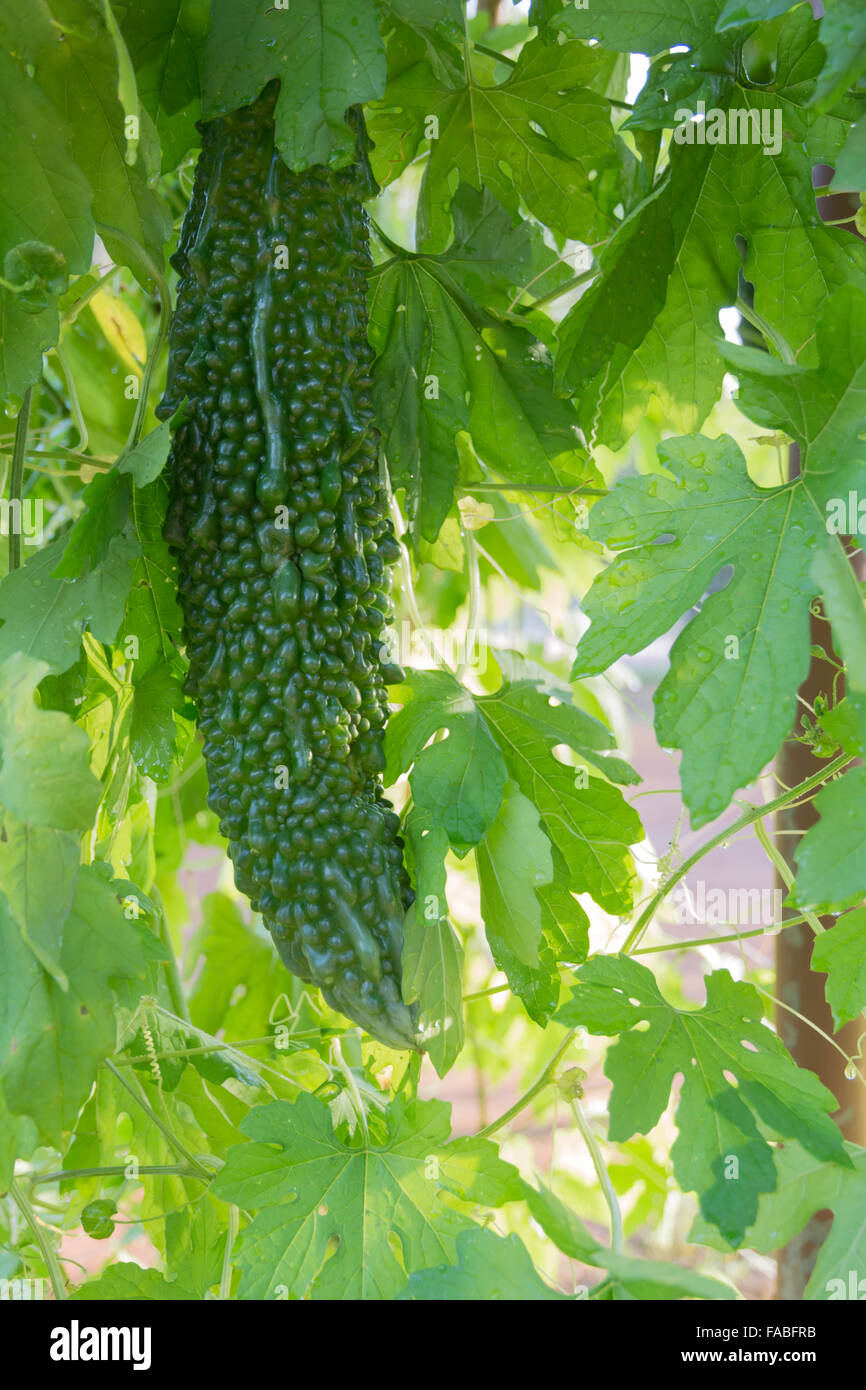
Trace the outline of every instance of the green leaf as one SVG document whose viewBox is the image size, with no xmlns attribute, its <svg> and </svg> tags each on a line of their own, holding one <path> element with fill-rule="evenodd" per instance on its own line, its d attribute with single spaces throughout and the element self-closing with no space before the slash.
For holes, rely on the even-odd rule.
<svg viewBox="0 0 866 1390">
<path fill-rule="evenodd" d="M 42 355 L 57 342 L 59 331 L 59 317 L 56 307 L 50 306 L 36 314 L 29 312 L 22 303 L 22 297 L 0 287 L 0 397 L 22 397 L 25 390 L 37 380 L 42 368 Z"/>
<path fill-rule="evenodd" d="M 497 968 L 505 972 L 510 988 L 521 999 L 531 1018 L 543 1027 L 559 1000 L 560 988 L 555 956 L 544 932 L 545 910 L 539 893 L 553 878 L 553 847 L 541 826 L 538 808 L 521 793 L 514 781 L 506 784 L 501 810 L 475 853 L 480 891 L 481 913 L 490 950 Z"/>
<path fill-rule="evenodd" d="M 171 219 L 166 207 L 151 184 L 152 170 L 146 162 L 147 141 L 141 139 L 133 163 L 127 162 L 128 144 L 124 129 L 125 111 L 118 96 L 119 68 L 116 44 L 98 8 L 88 0 L 51 0 L 51 14 L 44 6 L 54 42 L 45 50 L 38 68 L 40 83 L 58 110 L 60 127 L 69 131 L 72 154 L 93 189 L 93 218 L 107 229 L 102 234 L 109 254 L 121 264 L 129 266 L 147 288 L 152 283 L 146 265 L 129 245 L 129 240 L 141 247 L 156 266 L 162 266 L 164 245 L 171 235 Z M 116 229 L 122 236 L 110 235 L 108 229 Z"/>
<path fill-rule="evenodd" d="M 162 145 L 164 170 L 175 168 L 187 152 L 200 143 L 196 127 L 201 63 L 210 17 L 209 0 L 149 0 L 148 4 L 113 4 L 135 69 L 139 97 L 154 122 Z"/>
<path fill-rule="evenodd" d="M 806 910 L 836 911 L 853 906 L 861 900 L 866 892 L 866 858 L 863 853 L 862 809 L 866 795 L 866 769 L 859 767 L 850 770 L 841 778 L 822 788 L 812 804 L 821 819 L 802 837 L 796 850 L 797 875 L 794 892 L 797 907 Z"/>
<path fill-rule="evenodd" d="M 96 473 L 80 495 L 83 509 L 65 536 L 61 560 L 52 572 L 52 579 L 79 579 L 86 576 L 107 559 L 113 538 L 125 528 L 131 499 L 131 482 L 121 476 L 119 468 L 115 467 L 105 473 Z"/>
<path fill-rule="evenodd" d="M 824 13 L 820 23 L 820 39 L 826 50 L 826 60 L 814 99 L 825 109 L 839 99 L 849 87 L 853 87 L 866 71 L 866 15 L 859 0 L 824 0 Z"/>
<path fill-rule="evenodd" d="M 142 488 L 153 482 L 163 470 L 169 451 L 171 422 L 167 420 L 158 426 L 118 459 L 117 466 L 119 474 L 131 474 L 137 487 Z"/>
<path fill-rule="evenodd" d="M 731 1300 L 737 1297 L 735 1288 L 690 1269 L 672 1263 L 639 1259 L 615 1251 L 601 1250 L 593 1262 L 610 1272 L 618 1286 L 631 1298 L 643 1301 L 663 1301 L 682 1298 L 694 1299 Z"/>
<path fill-rule="evenodd" d="M 605 956 L 592 959 L 578 969 L 573 995 L 555 1017 L 566 1026 L 584 1026 L 592 1034 L 621 1036 L 606 1054 L 605 1073 L 612 1082 L 609 1138 L 614 1142 L 651 1130 L 667 1106 L 675 1076 L 684 1076 L 675 1118 L 679 1136 L 671 1149 L 675 1175 L 683 1190 L 697 1192 L 703 1216 L 717 1226 L 731 1245 L 738 1246 L 756 1214 L 759 1194 L 776 1189 L 773 1153 L 758 1127 L 759 1120 L 783 1138 L 796 1140 L 821 1159 L 849 1166 L 840 1133 L 830 1117 L 838 1102 L 812 1073 L 797 1067 L 775 1034 L 761 1024 L 763 1007 L 755 987 L 733 980 L 726 970 L 713 971 L 707 978 L 707 1003 L 699 1010 L 684 1012 L 673 1008 L 664 1000 L 650 971 L 626 956 Z"/>
<path fill-rule="evenodd" d="M 585 751 L 590 727 L 596 723 L 586 717 L 573 719 L 571 706 L 551 706 L 547 694 L 533 693 L 530 683 L 505 683 L 495 694 L 478 699 L 477 705 L 498 744 L 509 773 L 522 792 L 540 812 L 542 829 L 568 866 L 568 889 L 574 893 L 587 892 L 607 911 L 626 913 L 631 907 L 635 878 L 628 846 L 642 839 L 643 833 L 639 818 L 616 787 L 589 775 L 587 769 L 567 765 L 554 756 L 556 746 L 571 743 L 579 729 L 581 753 Z"/>
<path fill-rule="evenodd" d="M 159 663 L 167 663 L 177 672 L 179 668 L 177 653 L 182 644 L 182 618 L 177 598 L 176 563 L 161 535 L 168 490 L 165 476 L 161 475 L 147 486 L 135 488 L 130 502 L 132 525 L 141 550 L 133 568 L 132 583 L 122 629 L 122 638 L 134 637 L 139 641 L 135 680 L 139 681 Z"/>
<path fill-rule="evenodd" d="M 722 813 L 736 790 L 753 780 L 775 753 L 794 722 L 797 690 L 809 667 L 809 604 L 818 586 L 810 575 L 815 551 L 839 546 L 838 538 L 828 534 L 819 500 L 829 481 L 807 475 L 795 484 L 766 490 L 752 483 L 739 448 L 727 435 L 715 440 L 694 436 L 665 442 L 658 450 L 665 474 L 625 479 L 591 511 L 590 536 L 623 553 L 595 579 L 584 606 L 592 625 L 579 643 L 573 678 L 606 670 L 621 654 L 643 650 L 714 589 L 673 644 L 670 670 L 656 692 L 656 731 L 662 746 L 682 748 L 681 779 L 693 826 L 698 827 Z M 726 565 L 734 568 L 730 581 L 721 590 L 713 583 Z"/>
<path fill-rule="evenodd" d="M 71 1301 L 160 1301 L 179 1300 L 188 1301 L 199 1296 L 180 1280 L 169 1280 L 154 1268 L 143 1268 L 131 1262 L 108 1265 L 97 1278 L 85 1281 L 71 1295 Z"/>
<path fill-rule="evenodd" d="M 253 1109 L 240 1126 L 252 1141 L 233 1148 L 211 1187 L 216 1196 L 257 1213 L 241 1235 L 237 1263 L 241 1269 L 241 1298 L 271 1297 L 282 1287 L 289 1297 L 331 1299 L 389 1299 L 403 1287 L 407 1272 L 456 1253 L 456 1237 L 472 1223 L 442 1200 L 445 1192 L 467 1201 L 497 1203 L 520 1197 L 516 1171 L 497 1158 L 493 1143 L 471 1139 L 448 1143 L 449 1107 L 437 1101 L 393 1101 L 385 1116 L 386 1131 L 381 1141 L 334 1132 L 326 1105 L 302 1094 L 294 1104 L 281 1101 Z"/>
<path fill-rule="evenodd" d="M 271 79 L 279 77 L 281 84 L 275 112 L 276 144 L 288 166 L 297 171 L 314 164 L 346 164 L 355 156 L 355 138 L 344 120 L 347 107 L 381 97 L 386 82 L 385 58 L 373 0 L 292 0 L 289 8 L 278 8 L 262 0 L 214 0 L 210 33 L 205 44 L 203 78 L 203 115 L 208 119 L 252 102 Z"/>
<path fill-rule="evenodd" d="M 811 969 L 827 973 L 826 995 L 837 1030 L 855 1019 L 866 1006 L 866 908 L 859 908 L 844 915 L 827 930 L 815 938 L 811 960 Z"/>
<path fill-rule="evenodd" d="M 727 0 L 715 26 L 719 32 L 749 23 L 757 23 L 770 20 L 788 12 L 798 0 Z"/>
<path fill-rule="evenodd" d="M 823 1240 L 803 1297 L 810 1300 L 862 1300 L 866 1273 L 866 1151 L 852 1144 L 845 1145 L 851 1164 L 845 1168 L 821 1161 L 795 1143 L 777 1150 L 778 1184 L 774 1192 L 760 1198 L 757 1220 L 749 1228 L 745 1239 L 749 1248 L 771 1255 L 788 1243 L 817 1211 L 833 1211 L 833 1225 Z M 697 1217 L 689 1238 L 724 1250 L 716 1233 Z"/>
<path fill-rule="evenodd" d="M 130 588 L 132 573 L 131 568 L 139 549 L 137 539 L 122 533 L 111 538 L 104 561 L 81 580 L 57 579 L 54 574 L 63 549 L 63 538 L 51 542 L 0 582 L 0 662 L 13 653 L 22 652 L 44 663 L 51 670 L 58 673 L 65 671 L 77 660 L 83 632 L 88 628 L 99 641 L 110 643 L 116 636 Z"/>
<path fill-rule="evenodd" d="M 830 515 L 830 498 L 836 499 L 849 482 L 853 488 L 866 461 L 866 442 L 862 437 L 866 398 L 866 291 L 853 285 L 837 290 L 822 308 L 815 331 L 819 364 L 812 368 L 782 362 L 759 349 L 725 344 L 719 350 L 736 371 L 740 385 L 737 402 L 742 411 L 760 424 L 784 430 L 800 443 L 804 451 L 803 467 L 810 475 L 821 509 Z"/>
<path fill-rule="evenodd" d="M 531 333 L 481 308 L 475 299 L 479 275 L 499 286 L 490 302 L 502 302 L 504 277 L 511 281 L 522 253 L 529 259 L 531 242 L 514 238 L 507 216 L 487 192 L 482 195 L 464 186 L 454 198 L 454 241 L 445 256 L 397 254 L 371 272 L 369 337 L 378 355 L 374 370 L 374 390 L 379 418 L 384 422 L 383 443 L 394 488 L 406 488 L 407 507 L 415 535 L 433 541 L 451 505 L 458 474 L 457 432 L 468 431 L 478 458 L 509 482 L 561 483 L 564 489 L 596 476 L 576 436 L 577 418 L 571 404 L 554 397 L 552 373 L 544 352 Z M 497 262 L 494 249 L 501 242 L 504 259 Z"/>
<path fill-rule="evenodd" d="M 538 1188 L 522 1181 L 522 1191 L 532 1217 L 558 1248 L 571 1259 L 594 1264 L 596 1254 L 602 1251 L 602 1246 L 573 1211 L 554 1194 L 552 1190 L 540 1182 Z"/>
<path fill-rule="evenodd" d="M 456 1245 L 456 1262 L 413 1271 L 405 1288 L 398 1296 L 398 1300 L 455 1301 L 536 1301 L 563 1300 L 565 1296 L 550 1288 L 536 1272 L 529 1253 L 517 1235 L 500 1236 L 489 1230 L 476 1229 L 459 1234 Z"/>
<path fill-rule="evenodd" d="M 836 161 L 835 173 L 829 187 L 831 192 L 850 191 L 858 192 L 866 189 L 866 117 L 864 115 L 850 131 L 845 144 Z"/>
<path fill-rule="evenodd" d="M 404 150 L 415 150 L 428 134 L 431 117 L 438 122 L 438 135 L 432 139 L 420 194 L 418 243 L 429 251 L 442 251 L 449 240 L 451 196 L 458 181 L 489 192 L 516 218 L 521 200 L 539 221 L 564 235 L 594 241 L 610 229 L 611 220 L 600 211 L 594 195 L 594 179 L 614 157 L 614 139 L 608 103 L 591 88 L 604 60 L 584 44 L 547 45 L 537 39 L 525 45 L 507 79 L 498 85 L 480 84 L 467 62 L 436 74 L 426 61 L 409 68 L 388 85 L 384 104 L 400 110 Z"/>
<path fill-rule="evenodd" d="M 75 896 L 80 857 L 79 835 L 72 831 L 23 822 L 7 811 L 2 817 L 2 837 L 0 841 L 0 883 L 11 915 L 20 927 L 23 939 L 40 963 L 64 990 L 68 984 L 59 960 L 63 926 Z M 54 758 L 53 741 L 42 755 Z M 81 766 L 89 773 L 85 759 Z"/>
<path fill-rule="evenodd" d="M 406 820 L 405 832 L 414 874 L 415 900 L 406 915 L 402 957 L 404 1002 L 418 1002 L 418 1032 L 424 1039 L 425 1048 L 439 1076 L 444 1076 L 459 1055 L 464 1041 L 463 1002 L 463 946 L 447 915 L 445 858 L 448 848 L 448 840 L 444 830 L 433 825 L 429 814 L 415 805 Z"/>
<path fill-rule="evenodd" d="M 2 899 L 0 905 L 0 1054 L 6 1103 L 14 1113 L 33 1117 L 44 1142 L 59 1147 L 88 1095 L 101 1061 L 115 1050 L 117 1023 L 113 981 L 138 980 L 143 986 L 148 964 L 137 934 L 120 905 L 120 885 L 113 885 L 104 865 L 80 868 L 74 904 L 64 923 L 60 965 L 69 985 L 65 991 L 44 971 L 25 944 Z"/>
<path fill-rule="evenodd" d="M 0 803 L 22 823 L 65 831 L 80 831 L 92 824 L 101 795 L 101 786 L 89 767 L 89 742 L 86 735 L 62 712 L 41 710 L 34 700 L 35 688 L 48 670 L 46 664 L 17 653 L 0 664 Z"/>
<path fill-rule="evenodd" d="M 168 1214 L 166 1222 L 166 1255 L 169 1268 L 179 1273 L 177 1277 L 195 1292 L 191 1296 L 202 1299 L 220 1282 L 223 1256 L 227 1235 L 226 1208 L 206 1194 L 200 1198 L 192 1212 L 188 1209 Z"/>
<path fill-rule="evenodd" d="M 717 17 L 724 4 L 724 0 L 703 0 L 699 6 L 691 0 L 634 0 L 627 6 L 592 6 L 578 8 L 568 5 L 553 21 L 555 28 L 569 36 L 599 40 L 604 47 L 624 52 L 642 52 L 652 56 L 663 49 L 685 44 L 694 47 L 712 32 Z"/>
<path fill-rule="evenodd" d="M 416 803 L 430 814 L 432 823 L 443 827 L 453 848 L 462 854 L 479 842 L 499 812 L 506 776 L 504 763 L 472 696 L 448 671 L 409 671 L 406 683 L 394 692 L 394 698 L 405 700 L 400 710 L 391 716 L 387 726 L 385 744 L 387 757 L 386 786 L 411 767 L 410 783 Z M 449 737 L 425 747 L 434 733 L 447 728 Z"/>
<path fill-rule="evenodd" d="M 476 851 L 483 920 L 488 931 L 501 939 L 509 951 L 528 967 L 537 966 L 542 935 L 541 910 L 535 889 L 552 881 L 553 869 L 550 842 L 541 827 L 537 808 L 519 790 L 514 782 L 505 785 L 500 811 Z"/>
<path fill-rule="evenodd" d="M 719 311 L 736 300 L 741 271 L 753 285 L 761 314 L 788 343 L 799 364 L 807 368 L 816 365 L 815 323 L 829 295 L 846 282 L 866 285 L 866 246 L 841 229 L 824 227 L 817 214 L 811 171 L 816 163 L 833 164 L 848 132 L 848 122 L 807 109 L 824 56 L 808 7 L 800 6 L 786 21 L 779 36 L 773 91 L 740 86 L 731 77 L 717 98 L 717 108 L 779 120 L 782 136 L 777 154 L 767 154 L 761 143 L 691 146 L 672 142 L 669 171 L 646 200 L 629 214 L 600 254 L 601 274 L 560 323 L 557 374 L 562 386 L 576 393 L 586 435 L 617 448 L 639 426 L 654 395 L 674 428 L 697 429 L 720 394 L 725 367 L 719 353 Z"/>
<path fill-rule="evenodd" d="M 135 685 L 130 734 L 130 745 L 133 758 L 139 771 L 159 782 L 167 780 L 175 757 L 178 729 L 173 716 L 182 712 L 186 705 L 176 673 L 166 666 L 154 666 Z"/>
<path fill-rule="evenodd" d="M 60 119 L 42 85 L 46 67 L 61 42 L 46 5 L 39 0 L 9 0 L 0 19 L 2 45 L 0 97 L 3 128 L 8 132 L 26 132 L 27 139 L 5 140 L 0 158 L 0 185 L 7 194 L 0 203 L 0 255 L 23 242 L 39 241 L 53 248 L 65 259 L 70 274 L 84 274 L 89 268 L 93 243 L 90 185 L 69 148 L 74 132 L 73 122 Z M 27 71 L 27 65 L 37 66 L 39 81 Z"/>
<path fill-rule="evenodd" d="M 28 69 L 40 65 L 57 38 L 46 8 L 36 0 L 17 0 L 5 6 L 0 17 L 0 123 L 6 132 L 26 132 L 27 139 L 4 139 L 0 156 L 0 261 L 23 243 L 38 242 L 51 249 L 61 258 L 67 274 L 83 274 L 89 269 L 93 244 L 92 188 L 70 152 L 70 131 Z M 40 376 L 42 352 L 56 343 L 60 326 L 55 304 L 48 304 L 37 313 L 30 312 L 20 296 L 5 288 L 0 289 L 0 396 L 19 395 Z"/>
</svg>

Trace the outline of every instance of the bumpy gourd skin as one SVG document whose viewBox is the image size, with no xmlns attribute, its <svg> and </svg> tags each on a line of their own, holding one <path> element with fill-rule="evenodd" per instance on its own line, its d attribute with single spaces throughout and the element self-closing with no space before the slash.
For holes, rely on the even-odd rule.
<svg viewBox="0 0 866 1390">
<path fill-rule="evenodd" d="M 338 173 L 319 165 L 294 176 L 273 147 L 274 86 L 251 106 L 202 126 L 203 147 L 174 265 L 179 275 L 178 304 L 171 331 L 169 379 L 159 414 L 166 419 L 187 399 L 168 459 L 171 496 L 164 534 L 177 556 L 190 669 L 187 689 L 197 702 L 210 788 L 209 800 L 227 837 L 237 885 L 260 911 L 287 969 L 319 986 L 330 1005 L 393 1047 L 417 1047 L 413 1016 L 400 997 L 402 917 L 413 896 L 403 864 L 399 821 L 381 792 L 387 678 L 400 678 L 385 660 L 381 632 L 391 616 L 387 567 L 398 553 L 378 469 L 370 390 L 371 351 L 366 336 L 367 219 L 361 200 L 372 188 L 359 130 L 359 161 Z"/>
</svg>

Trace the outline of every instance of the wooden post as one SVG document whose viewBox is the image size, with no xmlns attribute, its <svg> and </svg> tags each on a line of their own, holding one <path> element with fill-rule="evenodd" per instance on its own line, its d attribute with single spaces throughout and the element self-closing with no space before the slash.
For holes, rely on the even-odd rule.
<svg viewBox="0 0 866 1390">
<path fill-rule="evenodd" d="M 814 1072 L 840 1102 L 835 1117 L 846 1138 L 861 1145 L 866 1141 L 866 1087 L 844 1077 L 844 1059 L 820 1034 L 783 1008 L 776 1008 L 776 1031 L 798 1064 Z M 776 996 L 832 1036 L 834 1032 L 832 1017 L 825 999 L 825 975 L 811 971 L 810 962 L 814 936 L 807 923 L 801 923 L 779 934 L 776 945 Z M 833 1217 L 830 1212 L 816 1213 L 800 1234 L 779 1252 L 777 1266 L 777 1299 L 800 1300 Z M 812 800 L 777 813 L 776 830 L 785 832 L 776 843 L 782 855 L 791 866 L 801 837 L 818 819 Z M 790 738 L 783 746 L 776 764 L 779 777 L 787 787 L 796 785 L 822 767 L 809 746 Z M 813 706 L 817 695 L 830 695 L 833 671 L 829 664 L 814 656 L 806 679 L 800 689 L 801 697 Z M 810 640 L 833 656 L 830 627 L 824 617 L 812 615 Z M 856 1053 L 858 1038 L 865 1024 L 857 1019 L 836 1034 L 837 1043 L 849 1054 Z M 799 471 L 799 448 L 792 444 L 789 473 L 793 478 Z M 787 895 L 786 887 L 777 874 L 776 885 Z M 836 919 L 821 918 L 826 928 Z M 836 695 L 844 693 L 840 682 Z"/>
</svg>

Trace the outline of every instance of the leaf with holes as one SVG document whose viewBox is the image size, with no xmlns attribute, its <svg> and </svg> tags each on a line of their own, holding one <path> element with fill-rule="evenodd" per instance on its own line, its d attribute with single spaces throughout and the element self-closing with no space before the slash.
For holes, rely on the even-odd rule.
<svg viewBox="0 0 866 1390">
<path fill-rule="evenodd" d="M 405 1283 L 405 1271 L 455 1257 L 457 1236 L 474 1224 L 445 1201 L 445 1194 L 492 1206 L 521 1196 L 516 1170 L 498 1158 L 493 1143 L 468 1138 L 449 1143 L 449 1107 L 437 1101 L 392 1101 L 382 1123 L 382 1133 L 350 1139 L 344 1129 L 334 1131 L 326 1105 L 302 1094 L 293 1105 L 282 1100 L 251 1110 L 240 1126 L 252 1141 L 233 1148 L 212 1186 L 216 1195 L 255 1214 L 241 1236 L 237 1262 L 241 1269 L 240 1298 L 267 1298 L 283 1287 L 290 1298 L 347 1299 L 388 1299 L 398 1293 Z"/>
<path fill-rule="evenodd" d="M 668 1104 L 673 1081 L 680 1074 L 683 1080 L 675 1117 L 679 1136 L 671 1149 L 675 1175 L 682 1189 L 697 1192 L 702 1214 L 736 1247 L 757 1213 L 759 1196 L 777 1188 L 773 1153 L 760 1128 L 763 1124 L 781 1138 L 796 1140 L 820 1160 L 850 1166 L 840 1132 L 829 1116 L 838 1106 L 835 1098 L 810 1072 L 797 1067 L 776 1035 L 762 1024 L 763 1006 L 754 986 L 734 981 L 726 970 L 713 971 L 706 979 L 707 1003 L 696 1011 L 677 1011 L 662 997 L 651 971 L 626 956 L 596 957 L 578 969 L 571 999 L 557 1011 L 556 1019 L 570 1027 L 582 1026 L 595 1035 L 619 1037 L 607 1053 L 604 1071 L 612 1082 L 609 1137 L 614 1142 L 651 1130 Z"/>
</svg>

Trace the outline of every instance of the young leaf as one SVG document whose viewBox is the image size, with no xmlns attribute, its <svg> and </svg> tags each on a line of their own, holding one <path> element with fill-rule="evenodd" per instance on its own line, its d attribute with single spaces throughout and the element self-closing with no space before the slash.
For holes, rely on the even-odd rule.
<svg viewBox="0 0 866 1390">
<path fill-rule="evenodd" d="M 489 1230 L 476 1229 L 460 1233 L 456 1243 L 456 1262 L 413 1271 L 405 1288 L 397 1297 L 399 1301 L 558 1301 L 567 1297 L 548 1286 L 537 1274 L 528 1251 L 517 1235 L 502 1237 Z"/>
<path fill-rule="evenodd" d="M 757 990 L 719 969 L 707 976 L 707 1002 L 700 1010 L 685 1012 L 672 1008 L 661 995 L 651 971 L 626 956 L 596 957 L 578 969 L 572 998 L 557 1011 L 556 1019 L 568 1026 L 584 1026 L 591 1034 L 619 1037 L 607 1053 L 605 1072 L 612 1082 L 609 1138 L 615 1142 L 652 1129 L 666 1108 L 675 1076 L 684 1077 L 675 1119 L 679 1135 L 672 1149 L 675 1176 L 683 1190 L 697 1192 L 702 1214 L 718 1228 L 732 1245 L 739 1246 L 756 1214 L 759 1194 L 775 1190 L 776 1178 L 772 1151 L 759 1129 L 759 1120 L 785 1139 L 795 1139 L 820 1159 L 850 1166 L 840 1132 L 829 1116 L 838 1102 L 811 1072 L 797 1067 L 775 1034 L 761 1024 L 763 1009 Z"/>
<path fill-rule="evenodd" d="M 854 1020 L 866 1006 L 866 908 L 859 908 L 844 915 L 814 941 L 811 962 L 812 970 L 827 972 L 826 996 L 832 1010 L 836 1029 Z"/>
<path fill-rule="evenodd" d="M 425 1040 L 425 1048 L 439 1076 L 444 1076 L 460 1053 L 464 1040 L 463 1005 L 463 946 L 447 915 L 445 856 L 448 849 L 448 840 L 444 830 L 431 824 L 430 814 L 415 805 L 407 818 L 405 832 L 414 870 L 415 900 L 407 913 L 404 925 L 403 963 L 403 998 L 406 1003 L 418 1002 L 418 1031 Z"/>
<path fill-rule="evenodd" d="M 535 889 L 551 882 L 553 875 L 551 844 L 540 825 L 538 809 L 519 790 L 515 783 L 509 781 L 505 788 L 499 813 L 476 851 L 481 899 L 481 909 L 487 932 L 500 938 L 509 952 L 526 966 L 537 966 L 542 933 L 541 908 Z"/>
<path fill-rule="evenodd" d="M 393 1297 L 405 1283 L 405 1272 L 425 1267 L 434 1260 L 455 1257 L 457 1235 L 473 1224 L 442 1199 L 445 1192 L 467 1201 L 497 1204 L 520 1197 L 516 1171 L 498 1158 L 493 1143 L 471 1139 L 449 1143 L 449 1107 L 437 1101 L 393 1101 L 385 1115 L 386 1132 L 381 1142 L 334 1132 L 326 1105 L 304 1094 L 293 1104 L 281 1101 L 253 1109 L 240 1126 L 251 1142 L 233 1148 L 212 1186 L 216 1195 L 256 1213 L 242 1235 L 237 1261 L 242 1271 L 240 1297 L 266 1298 L 282 1285 L 291 1297 L 330 1299 L 385 1299 Z"/>
<path fill-rule="evenodd" d="M 837 911 L 858 904 L 866 891 L 866 857 L 863 852 L 862 811 L 866 794 L 866 769 L 859 767 L 850 770 L 841 778 L 822 788 L 813 803 L 820 816 L 818 823 L 810 828 L 800 841 L 796 851 L 797 874 L 793 896 L 799 908 Z"/>
<path fill-rule="evenodd" d="M 412 767 L 410 783 L 416 803 L 429 812 L 433 823 L 443 827 L 453 848 L 462 854 L 479 842 L 499 812 L 506 777 L 505 764 L 472 697 L 449 671 L 410 671 L 394 697 L 405 699 L 401 709 L 391 716 L 386 731 L 386 785 L 395 781 L 398 775 Z M 444 727 L 450 737 L 426 747 L 432 735 Z"/>
</svg>

